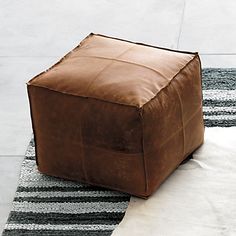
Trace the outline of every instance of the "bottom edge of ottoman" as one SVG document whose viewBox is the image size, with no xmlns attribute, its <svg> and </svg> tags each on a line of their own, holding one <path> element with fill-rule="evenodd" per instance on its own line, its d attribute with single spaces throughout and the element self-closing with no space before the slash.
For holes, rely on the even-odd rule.
<svg viewBox="0 0 236 236">
<path fill-rule="evenodd" d="M 42 174 L 47 175 L 49 176 L 58 178 L 64 180 L 76 182 L 83 184 L 87 184 L 92 186 L 104 188 L 108 190 L 112 190 L 121 192 L 125 194 L 127 194 L 144 199 L 148 199 L 148 197 L 153 193 L 149 194 L 143 193 L 138 193 L 132 192 L 128 190 L 117 187 L 107 185 L 99 183 L 97 183 L 90 181 L 85 180 L 73 179 L 70 177 L 54 174 L 56 173 L 50 173 L 41 169 L 39 165 L 38 167 L 38 171 Z"/>
</svg>

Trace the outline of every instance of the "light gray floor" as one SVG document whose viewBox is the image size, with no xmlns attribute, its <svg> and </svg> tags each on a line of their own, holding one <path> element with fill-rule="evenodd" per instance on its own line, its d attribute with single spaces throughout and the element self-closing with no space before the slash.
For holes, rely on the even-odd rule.
<svg viewBox="0 0 236 236">
<path fill-rule="evenodd" d="M 169 0 L 165 1 L 157 0 L 117 0 L 113 1 L 103 0 L 98 1 L 94 0 L 87 1 L 77 0 L 52 0 L 48 1 L 36 0 L 0 0 L 0 233 L 6 221 L 17 184 L 21 163 L 32 132 L 29 114 L 29 109 L 25 84 L 31 77 L 45 69 L 78 44 L 81 39 L 91 32 L 100 33 L 161 46 L 184 50 L 199 51 L 201 55 L 203 67 L 236 67 L 236 0 L 206 0 L 202 1 L 196 0 Z"/>
</svg>

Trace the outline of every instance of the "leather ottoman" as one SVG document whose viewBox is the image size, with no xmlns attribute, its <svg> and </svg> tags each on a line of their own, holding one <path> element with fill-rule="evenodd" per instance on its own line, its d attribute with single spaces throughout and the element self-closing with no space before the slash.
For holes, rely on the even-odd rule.
<svg viewBox="0 0 236 236">
<path fill-rule="evenodd" d="M 197 53 L 176 51 L 128 41 L 97 34 L 90 34 L 74 49 L 48 70 L 38 75 L 29 81 L 27 85 L 30 103 L 33 128 L 35 138 L 37 163 L 39 171 L 48 175 L 55 176 L 121 191 L 145 198 L 152 194 L 160 185 L 178 166 L 185 159 L 197 148 L 203 143 L 204 131 L 202 108 L 201 73 L 200 59 Z"/>
</svg>

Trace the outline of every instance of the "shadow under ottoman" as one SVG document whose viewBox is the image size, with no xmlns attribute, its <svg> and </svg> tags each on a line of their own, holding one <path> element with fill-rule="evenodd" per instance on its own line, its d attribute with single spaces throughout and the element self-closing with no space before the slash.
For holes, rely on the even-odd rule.
<svg viewBox="0 0 236 236">
<path fill-rule="evenodd" d="M 95 34 L 90 34 L 74 49 L 48 70 L 38 75 L 27 83 L 33 127 L 36 145 L 36 153 L 38 168 L 42 173 L 122 191 L 145 198 L 152 194 L 176 167 L 190 154 L 203 143 L 204 131 L 202 108 L 201 73 L 200 59 L 197 53 L 183 52 L 160 48 Z"/>
</svg>

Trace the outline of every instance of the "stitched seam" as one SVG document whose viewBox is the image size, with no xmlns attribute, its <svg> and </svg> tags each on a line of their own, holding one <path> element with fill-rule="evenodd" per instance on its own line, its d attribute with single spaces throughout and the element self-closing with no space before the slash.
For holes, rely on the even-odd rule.
<svg viewBox="0 0 236 236">
<path fill-rule="evenodd" d="M 169 80 L 168 78 L 163 75 L 163 74 L 156 70 L 150 67 L 137 63 L 131 61 L 127 61 L 116 58 L 110 58 L 98 56 L 82 56 L 84 55 L 78 57 L 94 58 L 102 59 L 107 60 L 112 60 L 125 63 L 134 65 L 142 67 L 150 70 L 158 74 L 159 75 L 160 75 L 167 80 Z"/>
<path fill-rule="evenodd" d="M 109 149 L 107 148 L 94 145 L 88 144 L 81 142 L 75 142 L 71 141 L 71 143 L 74 143 L 72 144 L 76 143 L 76 145 L 84 147 L 82 146 L 84 146 L 88 148 L 90 147 L 91 148 L 103 150 L 106 152 L 118 153 L 121 154 L 133 156 L 142 154 L 142 150 L 141 152 L 132 152 L 120 151 L 112 149 Z M 43 135 L 41 134 L 41 137 L 45 136 Z M 60 141 L 61 139 L 62 138 L 58 138 Z M 57 138 L 56 136 L 55 139 L 58 139 Z M 46 138 L 47 136 L 45 134 Z"/>
<path fill-rule="evenodd" d="M 158 144 L 158 148 L 160 148 L 166 144 L 168 142 L 173 139 L 176 135 L 177 134 L 181 131 L 182 128 L 180 128 L 178 129 L 167 138 L 164 142 L 159 145 Z M 197 108 L 197 110 L 191 117 L 191 118 L 186 121 L 184 125 L 186 125 L 184 126 L 188 125 L 189 122 L 201 111 L 201 107 L 200 106 L 198 110 Z M 151 151 L 145 154 L 149 155 L 149 154 L 157 151 L 154 150 L 152 151 Z"/>
<path fill-rule="evenodd" d="M 175 131 L 177 132 L 175 132 L 170 136 L 169 137 L 169 138 L 164 141 L 166 142 L 161 143 L 159 147 L 162 147 L 164 145 L 170 140 L 179 132 L 180 132 L 182 128 L 180 128 Z M 182 127 L 185 127 L 194 117 L 195 119 L 195 117 L 201 110 L 201 105 L 194 114 L 183 124 L 184 126 Z"/>
<path fill-rule="evenodd" d="M 139 42 L 135 42 L 128 40 L 123 39 L 114 37 L 101 34 L 92 33 L 89 35 L 92 35 L 108 38 L 116 40 L 125 42 L 134 44 L 142 46 L 149 47 L 157 49 L 160 49 L 173 52 L 188 54 L 192 54 L 193 55 L 198 53 L 196 52 L 192 52 L 188 51 L 178 50 L 162 47 L 160 47 L 152 45 Z"/>
<path fill-rule="evenodd" d="M 89 90 L 97 79 L 98 79 L 99 75 L 103 73 L 106 69 L 112 65 L 113 61 L 109 61 L 111 62 L 106 66 L 96 75 L 88 86 L 85 93 L 89 93 Z M 116 57 L 118 58 L 123 55 L 133 47 L 133 46 L 129 48 L 124 51 L 119 55 Z"/>
<path fill-rule="evenodd" d="M 86 40 L 94 34 L 92 33 L 89 34 L 89 35 L 82 40 L 79 44 L 60 59 L 57 62 L 47 69 L 38 74 L 31 79 L 26 83 L 28 85 L 35 79 L 40 77 L 48 71 L 52 69 L 62 62 L 71 54 L 79 49 L 85 41 L 88 41 Z"/>
<path fill-rule="evenodd" d="M 143 133 L 144 135 L 143 119 L 143 109 L 141 109 L 143 108 L 139 109 L 140 122 L 141 122 L 142 140 L 141 139 L 142 145 L 142 150 L 143 156 L 142 154 L 143 160 L 144 175 L 145 179 L 145 193 L 147 193 L 149 185 L 148 182 L 147 172 L 147 168 L 145 159 L 144 148 L 144 137 Z"/>
<path fill-rule="evenodd" d="M 185 126 L 183 116 L 183 106 L 182 101 L 180 95 L 178 91 L 175 87 L 174 85 L 173 87 L 178 96 L 180 106 L 181 110 L 181 115 L 182 127 L 183 141 L 183 156 L 185 153 L 185 132 L 184 128 Z"/>
<path fill-rule="evenodd" d="M 157 98 L 158 94 L 164 89 L 165 89 L 169 86 L 170 86 L 171 83 L 178 75 L 179 74 L 191 63 L 197 58 L 198 58 L 198 54 L 197 54 L 189 61 L 187 62 L 189 63 L 187 63 L 174 75 L 168 83 L 157 92 L 157 94 L 148 101 L 142 105 L 142 107 L 149 103 L 156 98 Z"/>
<path fill-rule="evenodd" d="M 101 102 L 105 102 L 113 104 L 127 106 L 132 107 L 138 109 L 139 107 L 135 105 L 131 104 L 128 104 L 119 102 L 115 102 L 107 100 L 101 99 L 102 98 L 91 97 L 80 95 L 75 94 L 62 91 L 60 91 L 50 88 L 46 86 L 31 84 L 27 83 L 27 86 L 31 86 L 39 88 L 44 89 L 55 92 L 61 94 L 70 96 L 77 97 L 84 99 L 93 99 Z"/>
<path fill-rule="evenodd" d="M 169 80 L 169 83 L 159 90 L 155 96 L 145 103 L 140 106 L 139 105 L 122 103 L 120 102 L 115 102 L 99 99 L 101 98 L 93 98 L 102 101 L 110 102 L 114 104 L 118 104 L 125 105 L 138 108 L 142 107 L 147 104 L 152 100 L 156 98 L 161 90 L 169 86 L 169 85 L 174 78 L 190 63 L 197 57 L 199 57 L 198 54 L 199 53 L 194 53 L 185 51 L 181 51 L 164 48 L 154 46 L 140 43 L 136 43 L 131 41 L 121 39 L 113 37 L 106 36 L 101 34 L 98 34 L 90 33 L 86 38 L 82 40 L 78 46 L 77 46 L 63 57 L 57 62 L 55 64 L 44 71 L 40 73 L 34 77 L 29 81 L 25 84 L 32 86 L 46 88 L 52 91 L 59 92 L 64 94 L 73 95 L 79 97 L 85 97 L 86 99 L 86 96 L 76 95 L 78 94 L 73 94 L 62 91 L 58 91 L 50 88 L 46 86 L 38 85 L 31 84 L 31 82 L 37 78 L 38 78 L 44 74 L 48 71 L 55 67 L 63 61 L 72 53 L 75 51 L 79 50 L 79 49 L 83 44 L 86 41 L 91 37 L 94 35 L 97 36 L 106 37 L 104 38 L 109 38 L 126 42 L 132 43 L 136 45 L 146 46 L 149 47 L 161 49 L 169 51 L 177 52 L 181 53 L 185 53 L 194 55 L 194 56 L 189 62 L 185 64 L 185 66 L 180 69 L 172 78 L 173 79 Z M 121 56 L 123 54 L 122 52 Z"/>
<path fill-rule="evenodd" d="M 54 92 L 62 96 L 71 96 L 76 97 L 80 99 L 87 99 L 86 97 L 76 96 L 71 94 L 63 93 L 62 93 L 58 91 L 52 90 L 48 88 L 39 86 L 31 85 L 27 85 L 28 91 L 31 86 L 34 87 L 44 90 L 46 90 Z M 140 154 L 143 152 L 136 152 L 138 151 L 132 152 L 128 152 L 115 150 L 114 152 L 129 155 L 133 155 Z M 94 98 L 88 98 L 90 99 L 97 100 L 103 103 L 110 103 L 119 106 L 128 106 L 130 105 L 114 103 L 107 101 Z M 32 109 L 30 109 L 31 113 L 31 117 L 33 118 L 33 113 L 32 113 Z M 102 147 L 101 147 L 93 145 L 93 147 L 100 148 L 104 148 Z M 138 109 L 134 106 L 130 106 L 134 109 L 136 110 Z M 32 126 L 34 123 L 34 119 L 33 119 L 32 120 Z M 31 100 L 33 99 L 29 99 L 30 104 L 31 102 Z M 32 108 L 33 107 L 31 105 L 30 108 Z M 36 137 L 35 138 L 35 143 L 36 141 Z M 81 145 L 83 144 L 78 144 Z M 105 147 L 104 149 L 106 150 Z M 36 136 L 36 134 L 34 135 Z"/>
</svg>

